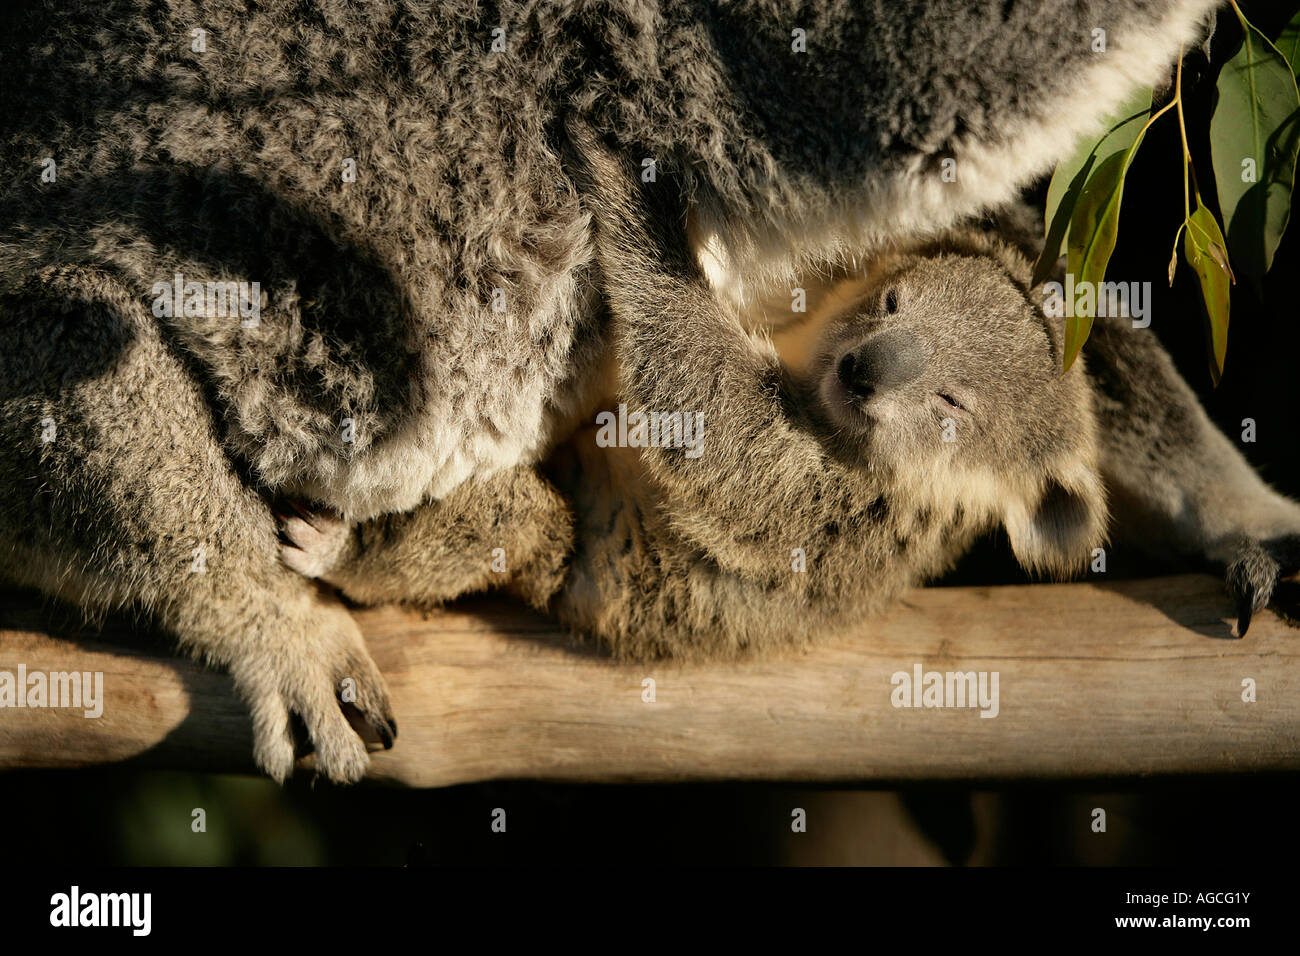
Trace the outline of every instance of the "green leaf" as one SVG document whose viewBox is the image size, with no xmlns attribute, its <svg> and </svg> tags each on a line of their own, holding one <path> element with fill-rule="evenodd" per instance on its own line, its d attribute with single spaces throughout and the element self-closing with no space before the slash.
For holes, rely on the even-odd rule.
<svg viewBox="0 0 1300 956">
<path fill-rule="evenodd" d="M 1197 274 L 1210 325 L 1213 360 L 1212 373 L 1216 386 L 1224 368 L 1230 307 L 1230 284 L 1235 280 L 1227 256 L 1227 246 L 1218 223 L 1208 209 L 1199 204 L 1189 217 L 1184 238 L 1184 258 Z"/>
<path fill-rule="evenodd" d="M 1035 266 L 1032 284 L 1036 285 L 1046 279 L 1059 256 L 1065 253 L 1067 230 L 1079 196 L 1091 171 L 1115 153 L 1128 150 L 1149 117 L 1153 90 L 1147 86 L 1135 90 L 1106 122 L 1106 131 L 1098 140 L 1081 142 L 1073 154 L 1057 166 L 1048 187 L 1045 217 L 1047 228 L 1045 245 Z"/>
<path fill-rule="evenodd" d="M 1276 41 L 1276 45 L 1280 53 L 1285 57 L 1289 64 L 1293 74 L 1300 73 L 1300 9 L 1296 14 L 1283 28 Z"/>
<path fill-rule="evenodd" d="M 1243 41 L 1240 49 L 1223 68 L 1218 79 L 1216 101 L 1210 127 L 1211 152 L 1221 213 L 1227 229 L 1228 246 L 1239 271 L 1259 289 L 1288 223 L 1300 140 L 1300 97 L 1290 62 L 1257 30 L 1243 19 Z"/>
<path fill-rule="evenodd" d="M 1113 152 L 1097 164 L 1080 192 L 1070 224 L 1067 245 L 1067 272 L 1073 275 L 1076 288 L 1090 282 L 1094 289 L 1104 280 L 1106 269 L 1116 241 L 1125 176 L 1143 137 L 1139 134 L 1126 150 Z M 1089 334 L 1095 313 L 1096 295 L 1088 299 L 1089 307 L 1080 308 L 1078 303 L 1071 303 L 1066 321 L 1063 368 L 1069 370 Z"/>
</svg>

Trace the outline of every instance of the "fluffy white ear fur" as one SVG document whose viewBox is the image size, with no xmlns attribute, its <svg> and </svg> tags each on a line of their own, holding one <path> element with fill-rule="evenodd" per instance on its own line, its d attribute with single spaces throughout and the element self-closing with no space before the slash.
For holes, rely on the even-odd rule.
<svg viewBox="0 0 1300 956">
<path fill-rule="evenodd" d="M 1077 464 L 1063 470 L 1054 470 L 1042 483 L 1037 494 L 1026 498 L 1014 497 L 1004 512 L 1003 521 L 1017 560 L 1027 571 L 1059 578 L 1069 577 L 1085 567 L 1093 549 L 1104 544 L 1109 516 L 1104 485 L 1095 470 L 1087 465 Z"/>
</svg>

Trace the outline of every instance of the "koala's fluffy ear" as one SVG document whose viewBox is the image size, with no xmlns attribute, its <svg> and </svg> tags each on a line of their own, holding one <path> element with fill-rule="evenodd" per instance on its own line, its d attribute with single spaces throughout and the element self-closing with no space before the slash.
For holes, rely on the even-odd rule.
<svg viewBox="0 0 1300 956">
<path fill-rule="evenodd" d="M 1103 545 L 1108 521 L 1108 511 L 1104 486 L 1095 469 L 1085 464 L 1076 464 L 1071 467 L 1051 472 L 1033 495 L 1014 496 L 1004 515 L 1004 524 L 1018 562 L 1029 571 L 1059 578 L 1069 577 L 1084 568 L 1093 549 Z"/>
</svg>

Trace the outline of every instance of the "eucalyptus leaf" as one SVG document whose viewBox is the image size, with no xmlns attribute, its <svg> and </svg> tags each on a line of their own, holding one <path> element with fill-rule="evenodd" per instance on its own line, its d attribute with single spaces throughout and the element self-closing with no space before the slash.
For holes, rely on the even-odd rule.
<svg viewBox="0 0 1300 956">
<path fill-rule="evenodd" d="M 1283 54 L 1249 23 L 1244 21 L 1242 46 L 1223 68 L 1218 79 L 1216 101 L 1210 127 L 1210 145 L 1221 213 L 1227 230 L 1228 245 L 1238 271 L 1259 289 L 1288 223 L 1300 140 L 1300 97 L 1290 63 Z"/>
<path fill-rule="evenodd" d="M 1203 206 L 1198 205 L 1189 218 L 1184 236 L 1184 258 L 1197 274 L 1210 325 L 1213 361 L 1212 372 L 1216 386 L 1221 376 L 1225 361 L 1230 308 L 1230 284 L 1235 280 L 1227 256 L 1227 247 L 1218 223 L 1212 213 Z"/>
<path fill-rule="evenodd" d="M 1116 242 L 1124 179 L 1142 137 L 1138 135 L 1126 150 L 1113 152 L 1098 163 L 1080 192 L 1070 223 L 1067 246 L 1067 272 L 1072 275 L 1076 289 L 1090 283 L 1094 291 L 1104 279 L 1107 266 Z M 1087 305 L 1081 308 L 1078 302 L 1067 303 L 1063 369 L 1070 368 L 1090 333 L 1097 297 L 1093 295 L 1086 298 Z"/>
<path fill-rule="evenodd" d="M 1153 90 L 1149 87 L 1140 87 L 1133 92 L 1105 122 L 1105 132 L 1098 140 L 1083 140 L 1072 155 L 1058 165 L 1049 184 L 1045 214 L 1047 228 L 1045 244 L 1034 269 L 1032 284 L 1037 285 L 1048 277 L 1057 259 L 1065 253 L 1068 228 L 1081 191 L 1093 169 L 1110 156 L 1129 149 L 1149 117 Z"/>
</svg>

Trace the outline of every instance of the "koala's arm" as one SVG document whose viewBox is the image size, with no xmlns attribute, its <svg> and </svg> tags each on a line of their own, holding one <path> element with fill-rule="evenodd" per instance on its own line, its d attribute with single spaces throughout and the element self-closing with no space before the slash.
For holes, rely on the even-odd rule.
<svg viewBox="0 0 1300 956">
<path fill-rule="evenodd" d="M 573 540 L 573 519 L 568 503 L 533 467 L 520 466 L 460 486 L 447 496 L 405 513 L 385 515 L 354 525 L 318 513 L 282 518 L 283 556 L 289 567 L 338 587 L 350 599 L 365 604 L 406 602 L 433 607 L 467 593 L 501 587 L 542 611 L 562 583 Z"/>
<path fill-rule="evenodd" d="M 1103 440 L 1102 471 L 1112 500 L 1112 537 L 1121 547 L 1139 549 L 1154 556 L 1171 555 L 1208 561 L 1226 571 L 1228 590 L 1238 605 L 1238 634 L 1244 635 L 1253 613 L 1267 604 L 1279 577 L 1300 569 L 1300 505 L 1271 489 L 1259 476 L 1228 437 L 1216 428 L 1153 334 L 1133 327 L 1125 319 L 1098 319 L 1086 347 L 1088 373 L 1096 381 L 1096 406 Z"/>
<path fill-rule="evenodd" d="M 671 204 L 671 185 L 636 186 L 633 175 L 586 130 L 576 126 L 569 131 L 579 153 L 585 200 L 594 214 L 597 255 L 613 315 L 622 397 L 631 411 L 703 414 L 703 438 L 699 457 L 687 458 L 680 447 L 641 448 L 641 462 L 660 491 L 672 527 L 726 570 L 768 582 L 788 575 L 791 550 L 805 549 L 813 575 L 853 566 L 851 537 L 861 541 L 878 519 L 882 502 L 871 486 L 833 457 L 791 411 L 777 354 L 763 351 L 718 304 L 687 248 L 680 209 L 647 207 L 640 193 L 644 188 L 653 204 Z M 857 535 L 836 535 L 835 528 L 860 529 Z"/>
</svg>

